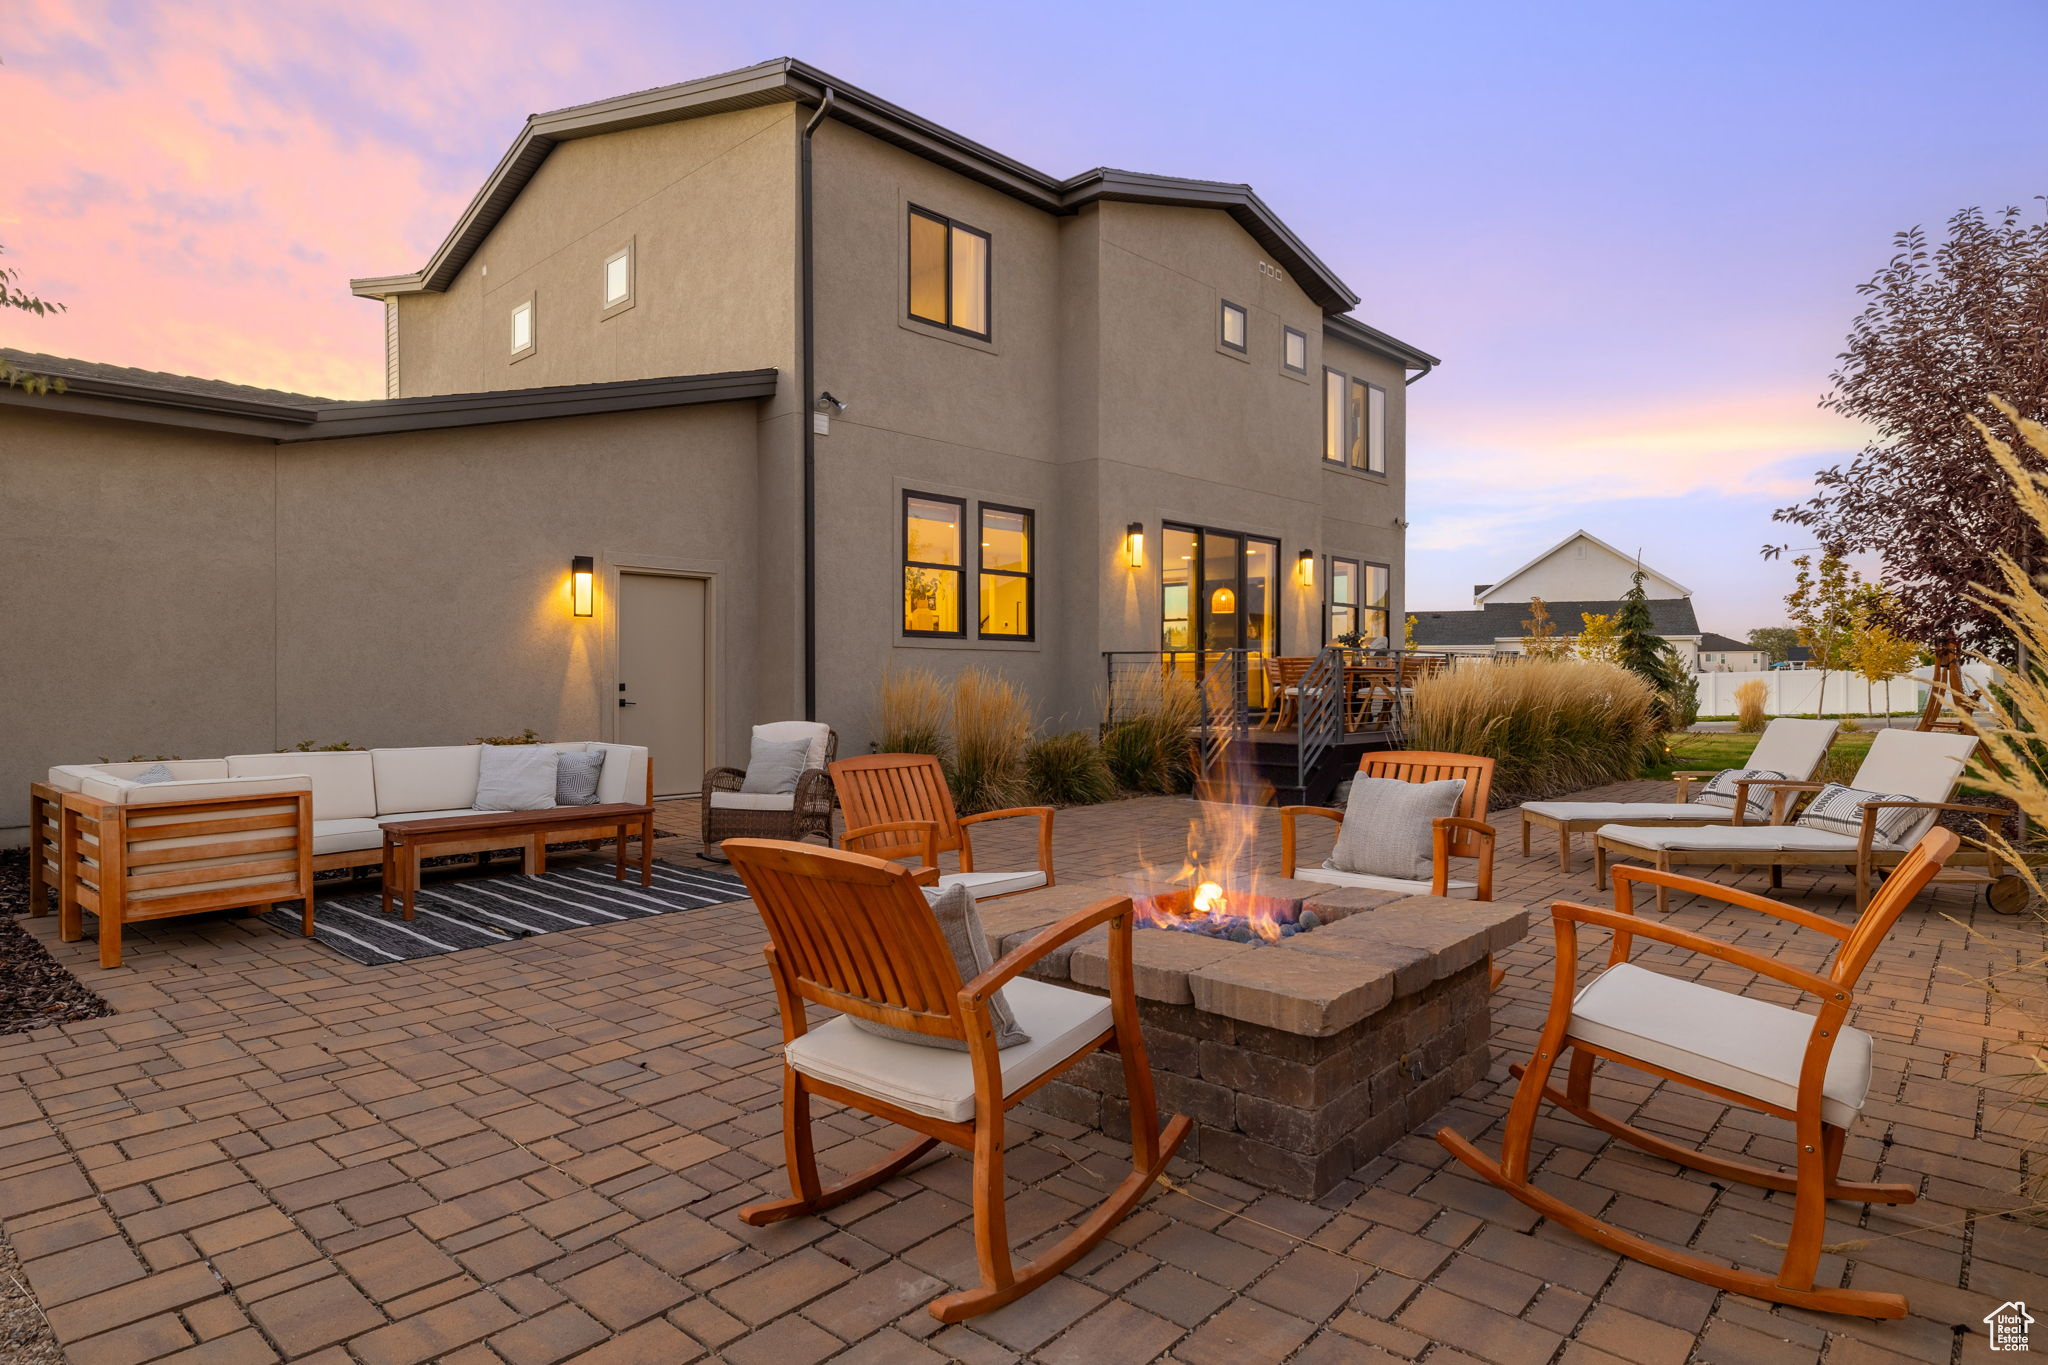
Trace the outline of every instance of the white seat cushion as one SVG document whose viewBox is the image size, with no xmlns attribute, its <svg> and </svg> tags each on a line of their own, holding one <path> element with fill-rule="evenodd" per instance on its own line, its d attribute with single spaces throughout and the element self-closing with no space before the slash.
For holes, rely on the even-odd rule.
<svg viewBox="0 0 2048 1365">
<path fill-rule="evenodd" d="M 935 895 L 954 886 L 964 886 L 978 901 L 1046 886 L 1046 876 L 1041 870 L 1029 869 L 1019 871 L 997 872 L 968 872 L 942 873 L 935 888 L 928 888 L 928 894 Z"/>
<path fill-rule="evenodd" d="M 1700 821 L 1726 823 L 1732 819 L 1732 810 L 1692 803 L 1538 801 L 1526 803 L 1520 808 L 1525 812 L 1560 821 L 1579 821 L 1599 819 L 1625 824 L 1651 824 L 1672 821 Z"/>
<path fill-rule="evenodd" d="M 378 813 L 371 755 L 368 751 L 338 751 L 297 752 L 232 755 L 224 761 L 234 777 L 260 777 L 284 774 L 306 774 L 312 779 L 313 805 L 315 821 L 374 817 Z"/>
<path fill-rule="evenodd" d="M 331 820 L 316 820 L 313 825 L 313 854 L 319 855 L 381 848 L 383 839 L 381 825 L 373 818 L 347 818 Z"/>
<path fill-rule="evenodd" d="M 295 793 L 310 790 L 310 779 L 303 775 L 280 775 L 268 777 L 237 778 L 233 777 L 191 779 L 139 785 L 126 778 L 96 777 L 84 779 L 80 790 L 83 795 L 100 801 L 131 806 L 170 804 L 188 801 Z"/>
<path fill-rule="evenodd" d="M 1337 886 L 1399 892 L 1416 895 L 1432 895 L 1433 882 L 1429 879 L 1411 880 L 1349 872 L 1324 866 L 1297 869 L 1294 875 L 1297 879 L 1315 881 Z M 1452 898 L 1473 898 L 1478 890 L 1476 882 L 1452 879 L 1446 881 L 1445 896 Z"/>
<path fill-rule="evenodd" d="M 158 759 L 132 762 L 60 766 L 51 768 L 48 773 L 48 784 L 63 791 L 82 791 L 84 781 L 90 778 L 105 777 L 128 779 L 154 766 Z M 175 780 L 190 780 L 224 778 L 230 776 L 227 761 L 223 759 L 165 760 Z"/>
<path fill-rule="evenodd" d="M 1815 1023 L 1812 1015 L 1622 963 L 1602 972 L 1577 993 L 1568 1037 L 1645 1061 L 1678 1075 L 1693 1078 L 1788 1109 L 1796 1108 L 1799 1069 Z M 1832 1054 L 1823 1084 L 1822 1118 L 1830 1124 L 1846 1129 L 1861 1112 L 1871 1079 L 1873 1049 L 1870 1034 L 1844 1025 Z"/>
<path fill-rule="evenodd" d="M 380 749 L 372 750 L 377 815 L 426 812 L 472 806 L 477 792 L 481 745 Z"/>
<path fill-rule="evenodd" d="M 761 811 L 792 811 L 794 807 L 794 793 L 756 793 L 716 791 L 709 794 L 709 804 L 714 808 Z"/>
<path fill-rule="evenodd" d="M 1598 829 L 1595 836 L 1649 852 L 1693 852 L 1723 850 L 1738 852 L 1775 851 L 1824 852 L 1842 851 L 1848 861 L 1854 861 L 1858 841 L 1852 837 L 1796 825 L 1738 826 L 1694 828 L 1660 828 L 1606 825 Z"/>
<path fill-rule="evenodd" d="M 837 1016 L 784 1048 L 789 1065 L 805 1076 L 844 1087 L 926 1116 L 952 1122 L 970 1121 L 976 1114 L 973 1072 L 969 1054 L 903 1042 L 857 1029 L 845 1016 Z M 1113 1026 L 1109 999 L 1019 976 L 1002 989 L 1029 1041 L 998 1052 L 1004 1095 L 1012 1094 L 1072 1055 L 1081 1046 Z"/>
</svg>

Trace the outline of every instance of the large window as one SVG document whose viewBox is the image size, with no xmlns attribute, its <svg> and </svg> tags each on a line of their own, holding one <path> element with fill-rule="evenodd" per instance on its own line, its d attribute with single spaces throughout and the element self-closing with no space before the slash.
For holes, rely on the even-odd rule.
<svg viewBox="0 0 2048 1365">
<path fill-rule="evenodd" d="M 1383 647 L 1392 644 L 1390 632 L 1390 568 L 1384 565 L 1367 563 L 1362 566 L 1362 607 L 1360 615 L 1360 630 L 1369 645 L 1378 642 Z"/>
<path fill-rule="evenodd" d="M 1324 425 L 1323 458 L 1329 462 L 1341 464 L 1345 461 L 1345 394 L 1346 378 L 1342 373 L 1326 367 L 1324 371 Z"/>
<path fill-rule="evenodd" d="M 916 319 L 984 340 L 990 337 L 990 235 L 915 206 L 909 212 L 908 276 L 909 314 Z"/>
<path fill-rule="evenodd" d="M 1323 458 L 1329 462 L 1376 474 L 1386 473 L 1386 393 L 1381 387 L 1325 367 Z"/>
<path fill-rule="evenodd" d="M 1265 706 L 1267 686 L 1261 660 L 1279 654 L 1278 589 L 1279 542 L 1228 531 L 1168 524 L 1162 530 L 1161 562 L 1162 649 L 1203 651 L 1192 662 L 1197 673 L 1210 652 L 1244 648 L 1251 656 L 1247 679 L 1248 697 L 1252 705 Z"/>
<path fill-rule="evenodd" d="M 1345 635 L 1356 632 L 1360 647 L 1384 648 L 1389 646 L 1389 607 L 1390 571 L 1387 566 L 1334 556 L 1329 559 L 1329 588 L 1327 606 L 1327 641 L 1337 645 Z"/>
<path fill-rule="evenodd" d="M 979 600 L 979 635 L 984 638 L 1027 640 L 1033 639 L 1033 514 L 1027 510 L 984 503 L 980 505 Z"/>
<path fill-rule="evenodd" d="M 961 499 L 907 492 L 904 496 L 903 570 L 904 574 L 903 633 L 916 636 L 964 637 L 962 582 L 964 571 L 962 536 L 966 507 Z"/>
<path fill-rule="evenodd" d="M 1358 561 L 1333 556 L 1330 560 L 1327 642 L 1331 644 L 1344 643 L 1344 637 L 1359 630 L 1359 594 L 1360 566 Z"/>
</svg>

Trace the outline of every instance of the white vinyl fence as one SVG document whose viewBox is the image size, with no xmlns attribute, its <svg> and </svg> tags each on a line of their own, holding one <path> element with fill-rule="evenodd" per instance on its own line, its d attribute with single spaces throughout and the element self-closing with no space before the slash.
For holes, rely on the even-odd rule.
<svg viewBox="0 0 2048 1365">
<path fill-rule="evenodd" d="M 1869 684 L 1855 673 L 1785 670 L 1762 672 L 1710 672 L 1697 675 L 1701 716 L 1734 716 L 1737 712 L 1736 689 L 1746 682 L 1762 679 L 1769 688 L 1764 709 L 1769 715 L 1826 714 L 1879 715 L 1920 710 L 1925 704 L 1931 669 L 1924 667 L 1885 683 Z M 1984 686 L 1991 672 L 1982 664 L 1965 665 L 1966 679 L 1972 688 Z M 1820 695 L 1825 677 L 1825 696 Z"/>
</svg>

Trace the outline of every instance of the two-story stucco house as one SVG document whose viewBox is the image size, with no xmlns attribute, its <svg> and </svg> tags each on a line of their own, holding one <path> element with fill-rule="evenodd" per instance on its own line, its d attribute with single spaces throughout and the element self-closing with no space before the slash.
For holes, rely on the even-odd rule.
<svg viewBox="0 0 2048 1365">
<path fill-rule="evenodd" d="M 54 599 L 76 593 L 79 549 L 136 597 L 104 596 L 0 665 L 40 719 L 0 743 L 4 827 L 21 781 L 48 764 L 134 752 L 223 752 L 308 739 L 406 745 L 517 729 L 650 742 L 661 791 L 691 792 L 710 761 L 744 761 L 751 724 L 808 713 L 835 725 L 845 754 L 868 746 L 878 679 L 893 665 L 996 667 L 1031 694 L 1048 724 L 1092 724 L 1108 651 L 1244 647 L 1264 654 L 1309 652 L 1346 630 L 1385 636 L 1402 603 L 1406 384 L 1437 362 L 1350 315 L 1360 300 L 1248 187 L 1100 169 L 1058 180 L 791 59 L 533 117 L 422 269 L 352 283 L 385 310 L 387 398 L 344 404 L 52 359 L 24 360 L 72 378 L 61 398 L 0 397 L 0 478 L 27 495 L 1 505 L 0 565 Z M 148 669 L 112 636 L 126 612 L 163 623 Z M 589 561 L 588 616 L 568 607 L 571 568 Z M 83 651 L 63 646 L 74 630 L 111 633 Z"/>
</svg>

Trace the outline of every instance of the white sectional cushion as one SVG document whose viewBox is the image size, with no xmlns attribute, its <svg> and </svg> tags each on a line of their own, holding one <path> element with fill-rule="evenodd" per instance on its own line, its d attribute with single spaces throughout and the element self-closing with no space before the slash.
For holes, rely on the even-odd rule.
<svg viewBox="0 0 2048 1365">
<path fill-rule="evenodd" d="M 370 751 L 375 782 L 376 816 L 471 807 L 476 797 L 482 745 L 377 749 Z"/>
<path fill-rule="evenodd" d="M 1652 853 L 1659 851 L 1688 852 L 1723 850 L 1738 852 L 1773 851 L 1843 852 L 1846 862 L 1855 862 L 1857 838 L 1796 825 L 1684 828 L 1661 828 L 1606 825 L 1596 830 L 1596 838 L 1607 839 Z"/>
<path fill-rule="evenodd" d="M 802 739 L 808 743 L 805 770 L 825 767 L 825 756 L 830 734 L 830 727 L 822 722 L 784 721 L 754 726 L 752 732 L 752 738 L 780 742 Z"/>
<path fill-rule="evenodd" d="M 1878 732 L 1849 786 L 1866 792 L 1899 792 L 1916 801 L 1944 801 L 1949 799 L 1977 742 L 1975 736 L 1887 729 Z"/>
<path fill-rule="evenodd" d="M 579 749 L 586 752 L 604 752 L 605 758 L 600 774 L 596 799 L 598 804 L 643 804 L 647 798 L 649 751 L 644 747 L 592 741 L 579 744 L 557 745 L 553 747 Z"/>
<path fill-rule="evenodd" d="M 1432 879 L 1411 880 L 1349 872 L 1323 866 L 1297 869 L 1294 875 L 1299 879 L 1315 881 L 1338 886 L 1400 892 L 1416 895 L 1432 895 Z M 1445 896 L 1451 898 L 1474 898 L 1477 892 L 1477 882 L 1452 879 L 1446 881 Z"/>
<path fill-rule="evenodd" d="M 383 839 L 381 826 L 377 820 L 369 818 L 347 818 L 330 820 L 315 820 L 313 827 L 313 853 L 319 855 L 381 848 Z"/>
<path fill-rule="evenodd" d="M 81 786 L 81 794 L 107 803 L 135 806 L 224 798 L 294 793 L 310 790 L 310 779 L 301 773 L 268 777 L 197 779 L 147 784 L 137 784 L 124 778 L 96 777 L 86 779 Z"/>
<path fill-rule="evenodd" d="M 768 811 L 790 811 L 794 809 L 794 793 L 760 793 L 713 791 L 708 796 L 710 807 L 721 809 Z"/>
<path fill-rule="evenodd" d="M 1811 781 L 1839 731 L 1836 722 L 1779 717 L 1768 723 L 1749 759 L 1753 767 L 1782 771 L 1797 781 Z"/>
<path fill-rule="evenodd" d="M 975 1116 L 973 1065 L 968 1054 L 901 1042 L 857 1029 L 842 1014 L 785 1046 L 788 1063 L 805 1076 L 851 1089 L 937 1119 L 959 1123 Z M 1019 976 L 1002 989 L 1029 1041 L 998 1052 L 1003 1094 L 1011 1095 L 1066 1059 L 1084 1043 L 1111 1029 L 1112 1017 L 1109 999 Z"/>
<path fill-rule="evenodd" d="M 1035 869 L 1007 872 L 959 872 L 942 874 L 935 888 L 926 888 L 927 896 L 934 896 L 956 886 L 963 887 L 980 900 L 1046 886 L 1045 873 Z"/>
<path fill-rule="evenodd" d="M 48 775 L 49 784 L 63 791 L 81 791 L 86 779 L 96 777 L 129 778 L 156 765 L 156 760 L 129 762 L 62 766 L 50 768 Z M 224 778 L 230 775 L 226 759 L 204 759 L 200 760 L 165 760 L 176 780 Z"/>
<path fill-rule="evenodd" d="M 1813 1015 L 1622 963 L 1602 971 L 1577 994 L 1568 1037 L 1637 1058 L 1676 1073 L 1786 1108 L 1795 1108 L 1802 1059 L 1814 1026 Z M 1869 1033 L 1843 1026 L 1822 1084 L 1822 1118 L 1830 1124 L 1846 1129 L 1861 1112 L 1871 1080 L 1873 1047 Z"/>
<path fill-rule="evenodd" d="M 1689 821 L 1722 823 L 1732 820 L 1732 809 L 1701 806 L 1697 803 L 1597 802 L 1539 801 L 1524 803 L 1521 810 L 1562 822 L 1601 819 L 1619 823 L 1650 824 L 1671 821 Z"/>
<path fill-rule="evenodd" d="M 370 818 L 377 813 L 371 753 L 364 751 L 323 751 L 236 755 L 223 760 L 233 776 L 268 776 L 290 773 L 311 776 L 315 820 Z"/>
</svg>

